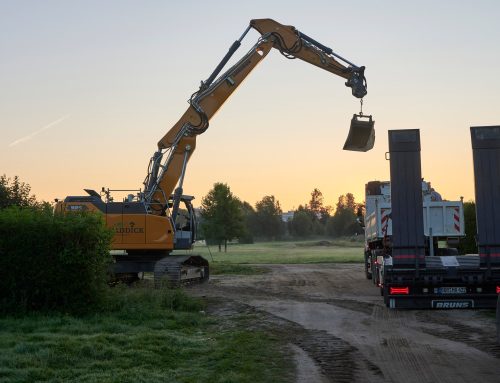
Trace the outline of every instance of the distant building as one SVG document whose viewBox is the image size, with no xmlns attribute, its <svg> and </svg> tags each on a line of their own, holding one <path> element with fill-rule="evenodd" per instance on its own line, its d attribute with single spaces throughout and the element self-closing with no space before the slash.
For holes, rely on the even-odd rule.
<svg viewBox="0 0 500 383">
<path fill-rule="evenodd" d="M 294 211 L 287 211 L 289 212 L 282 213 L 282 220 L 283 222 L 287 222 L 293 220 L 294 215 Z"/>
</svg>

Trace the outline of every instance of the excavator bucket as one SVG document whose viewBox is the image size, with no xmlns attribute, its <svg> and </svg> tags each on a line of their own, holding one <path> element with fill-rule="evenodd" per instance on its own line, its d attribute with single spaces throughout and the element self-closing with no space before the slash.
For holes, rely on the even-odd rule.
<svg viewBox="0 0 500 383">
<path fill-rule="evenodd" d="M 350 130 L 346 141 L 343 148 L 345 150 L 366 152 L 372 149 L 374 145 L 375 137 L 374 122 L 371 115 L 367 116 L 354 114 L 351 121 Z"/>
</svg>

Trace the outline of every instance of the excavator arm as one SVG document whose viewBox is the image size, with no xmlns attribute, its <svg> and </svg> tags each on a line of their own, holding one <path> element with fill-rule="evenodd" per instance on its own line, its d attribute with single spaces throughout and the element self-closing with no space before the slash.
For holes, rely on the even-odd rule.
<svg viewBox="0 0 500 383">
<path fill-rule="evenodd" d="M 332 49 L 327 47 L 299 31 L 294 26 L 285 26 L 271 19 L 255 19 L 250 21 L 250 26 L 257 30 L 263 36 L 267 36 L 274 40 L 273 47 L 277 49 L 287 58 L 297 58 L 319 67 L 348 80 L 346 86 L 351 87 L 353 96 L 358 98 L 362 98 L 367 94 L 366 85 L 366 81 L 364 77 L 364 67 L 358 67 L 340 56 L 334 53 Z M 349 65 L 348 68 L 335 59 L 339 59 Z"/>
<path fill-rule="evenodd" d="M 292 26 L 286 26 L 270 19 L 254 19 L 250 24 L 241 37 L 234 42 L 226 55 L 206 81 L 202 82 L 200 88 L 189 100 L 190 106 L 175 125 L 158 141 L 158 149 L 152 157 L 145 182 L 144 200 L 153 214 L 166 214 L 169 198 L 178 183 L 173 199 L 172 216 L 176 216 L 182 191 L 182 187 L 187 163 L 196 146 L 196 136 L 207 130 L 209 121 L 254 68 L 263 60 L 272 48 L 279 50 L 285 57 L 300 59 L 346 79 L 346 86 L 351 87 L 353 96 L 360 98 L 367 94 L 363 67 L 358 67 L 337 55 L 332 50 L 297 30 Z M 256 29 L 261 35 L 256 44 L 235 64 L 224 73 L 217 77 L 222 69 L 240 45 L 250 28 Z M 341 64 L 338 60 L 344 61 L 348 66 Z"/>
</svg>

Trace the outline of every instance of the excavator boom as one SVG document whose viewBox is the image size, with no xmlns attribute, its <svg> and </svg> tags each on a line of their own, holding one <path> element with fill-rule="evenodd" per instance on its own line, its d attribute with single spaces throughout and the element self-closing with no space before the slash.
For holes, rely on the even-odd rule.
<svg viewBox="0 0 500 383">
<path fill-rule="evenodd" d="M 254 19 L 239 39 L 234 42 L 225 56 L 207 80 L 201 83 L 200 89 L 189 100 L 190 105 L 178 122 L 158 141 L 158 149 L 152 157 L 145 183 L 145 200 L 153 214 L 165 214 L 169 198 L 178 183 L 178 187 L 175 191 L 173 210 L 176 210 L 175 197 L 182 195 L 182 185 L 186 165 L 196 146 L 196 136 L 206 131 L 210 120 L 236 89 L 250 73 L 266 56 L 273 47 L 287 58 L 292 59 L 297 58 L 346 79 L 346 85 L 352 89 L 353 97 L 362 98 L 367 94 L 364 67 L 356 66 L 335 53 L 329 48 L 297 30 L 296 27 L 283 25 L 271 19 Z M 235 64 L 220 76 L 220 72 L 240 45 L 250 28 L 257 30 L 261 35 L 256 44 Z M 343 61 L 346 65 L 342 64 L 339 60 Z M 373 130 L 373 124 L 369 127 Z"/>
</svg>

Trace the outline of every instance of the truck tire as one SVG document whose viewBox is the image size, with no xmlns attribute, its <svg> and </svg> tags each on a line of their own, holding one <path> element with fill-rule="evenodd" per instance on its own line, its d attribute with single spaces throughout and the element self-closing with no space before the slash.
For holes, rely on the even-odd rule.
<svg viewBox="0 0 500 383">
<path fill-rule="evenodd" d="M 368 253 L 366 250 L 364 253 L 364 259 L 365 275 L 368 280 L 372 279 L 373 274 L 373 270 L 370 266 L 369 268 L 369 262 L 371 262 L 368 257 Z M 370 265 L 371 266 L 372 262 Z"/>
<path fill-rule="evenodd" d="M 497 300 L 496 317 L 496 323 L 497 339 L 497 343 L 499 343 L 500 345 L 500 295 L 499 295 Z"/>
</svg>

